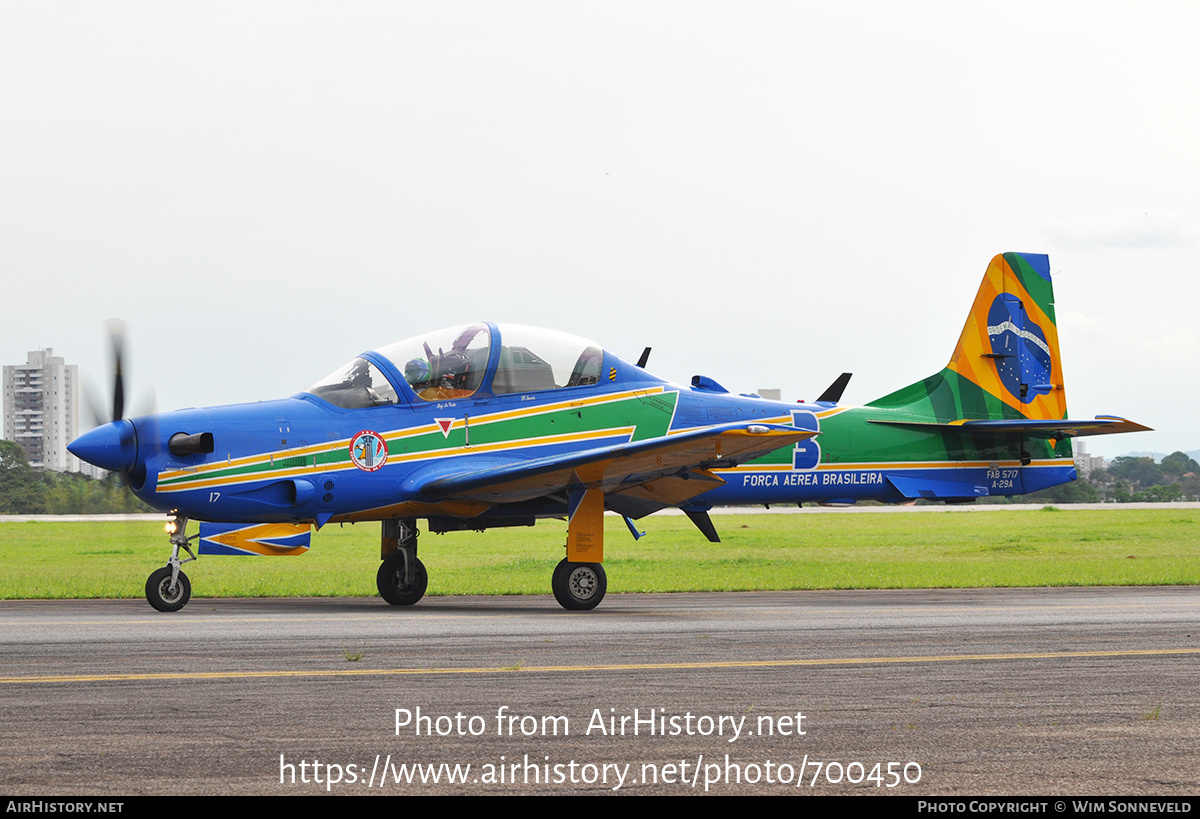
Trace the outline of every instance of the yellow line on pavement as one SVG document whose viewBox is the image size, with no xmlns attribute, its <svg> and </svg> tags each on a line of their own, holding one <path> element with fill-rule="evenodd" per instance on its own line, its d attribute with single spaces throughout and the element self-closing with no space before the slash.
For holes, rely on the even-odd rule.
<svg viewBox="0 0 1200 819">
<path fill-rule="evenodd" d="M 1057 660 L 1068 659 L 1195 655 L 1200 653 L 1200 648 L 1167 649 L 939 655 L 900 657 L 863 657 L 780 660 L 545 666 L 532 666 L 392 669 L 336 669 L 249 671 L 175 672 L 109 674 L 54 675 L 13 677 L 0 677 L 0 684 L 116 682 L 162 680 L 231 680 L 260 678 L 329 677 L 516 673 L 558 673 L 612 671 L 679 670 L 701 670 L 747 668 L 770 668 L 978 661 L 999 661 L 1045 659 Z"/>
</svg>

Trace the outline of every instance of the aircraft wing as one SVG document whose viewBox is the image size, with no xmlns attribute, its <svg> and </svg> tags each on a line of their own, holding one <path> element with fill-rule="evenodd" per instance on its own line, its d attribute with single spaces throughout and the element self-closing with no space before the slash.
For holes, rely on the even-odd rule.
<svg viewBox="0 0 1200 819">
<path fill-rule="evenodd" d="M 559 493 L 571 487 L 601 488 L 606 494 L 630 492 L 654 499 L 660 506 L 675 505 L 725 482 L 707 470 L 734 466 L 819 434 L 815 431 L 773 424 L 735 423 L 700 428 L 647 440 L 480 467 L 434 478 L 421 486 L 421 493 L 433 500 L 474 500 L 495 503 L 516 503 Z"/>
</svg>

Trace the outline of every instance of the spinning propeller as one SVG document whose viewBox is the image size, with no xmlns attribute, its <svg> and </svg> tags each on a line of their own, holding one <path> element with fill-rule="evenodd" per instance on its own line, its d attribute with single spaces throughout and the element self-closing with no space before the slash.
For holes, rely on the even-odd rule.
<svg viewBox="0 0 1200 819">
<path fill-rule="evenodd" d="M 86 402 L 95 428 L 68 445 L 68 450 L 77 457 L 112 472 L 116 472 L 135 482 L 139 477 L 133 474 L 138 467 L 138 434 L 133 422 L 125 418 L 125 378 L 127 371 L 125 357 L 127 325 L 119 319 L 111 319 L 106 324 L 110 356 L 111 394 L 111 414 L 100 409 L 106 402 L 99 401 L 89 389 Z M 153 389 L 148 389 L 139 403 L 143 405 L 148 421 L 156 411 Z"/>
</svg>

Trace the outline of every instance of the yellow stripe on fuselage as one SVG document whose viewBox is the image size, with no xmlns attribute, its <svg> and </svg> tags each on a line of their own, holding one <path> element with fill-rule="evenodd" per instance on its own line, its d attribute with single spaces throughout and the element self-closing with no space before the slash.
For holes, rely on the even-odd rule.
<svg viewBox="0 0 1200 819">
<path fill-rule="evenodd" d="M 632 437 L 637 427 L 632 426 L 513 440 L 493 443 L 447 448 L 410 453 L 389 454 L 388 463 L 409 463 L 421 461 L 500 452 L 515 449 L 529 448 L 615 437 L 623 438 L 628 442 Z M 201 479 L 185 484 L 157 488 L 158 493 L 168 493 L 233 486 L 265 480 L 277 480 L 300 476 L 311 476 L 315 467 L 302 467 L 248 475 L 226 476 L 205 480 Z M 351 462 L 342 464 L 321 466 L 315 470 L 327 474 L 358 469 Z"/>
<path fill-rule="evenodd" d="M 790 471 L 834 471 L 932 469 L 985 468 L 1024 468 L 1074 465 L 1070 459 L 1037 459 L 1024 467 L 1019 460 L 984 461 L 923 461 L 901 462 L 862 462 L 829 464 L 823 463 L 809 470 L 796 470 L 789 464 L 748 464 L 728 469 L 715 469 L 711 471 L 718 473 Z"/>
<path fill-rule="evenodd" d="M 273 451 L 188 468 L 162 471 L 159 482 L 180 480 L 181 484 L 156 488 L 158 494 L 262 480 L 275 480 L 308 475 L 317 467 L 310 465 L 280 467 L 244 476 L 225 476 L 204 481 L 200 476 L 212 472 L 270 464 L 273 468 L 275 459 L 311 458 L 316 455 L 348 448 L 351 438 L 347 437 L 314 445 Z M 664 393 L 664 387 L 658 386 L 583 398 L 579 398 L 496 412 L 470 419 L 474 427 L 584 407 L 595 406 Z M 470 452 L 496 451 L 510 448 L 567 442 L 614 434 L 614 429 L 575 434 L 580 437 L 554 436 L 515 440 L 489 445 L 475 445 L 468 448 Z M 418 426 L 380 433 L 388 445 L 410 438 L 443 433 L 436 421 Z M 434 449 L 407 455 L 389 455 L 389 460 L 403 461 L 445 455 L 466 454 L 457 450 Z M 461 404 L 465 407 L 474 406 L 467 401 L 430 402 L 435 409 L 438 404 Z M 337 471 L 353 467 L 348 463 L 344 465 L 322 467 L 327 471 Z M 463 428 L 464 420 L 457 417 L 449 429 Z M 457 406 L 446 409 L 458 410 Z"/>
</svg>

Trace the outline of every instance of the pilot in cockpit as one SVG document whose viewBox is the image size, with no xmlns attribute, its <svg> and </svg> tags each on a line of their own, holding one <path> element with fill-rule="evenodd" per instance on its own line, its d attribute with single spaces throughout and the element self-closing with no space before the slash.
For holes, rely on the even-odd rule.
<svg viewBox="0 0 1200 819">
<path fill-rule="evenodd" d="M 451 349 L 450 353 L 444 353 L 433 357 L 433 368 L 425 358 L 414 358 L 405 363 L 405 378 L 420 398 L 427 401 L 442 401 L 468 397 L 475 392 L 471 389 L 466 389 L 471 363 L 469 356 Z"/>
</svg>

